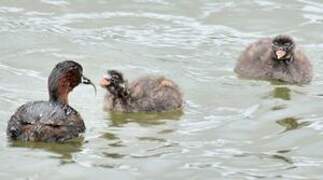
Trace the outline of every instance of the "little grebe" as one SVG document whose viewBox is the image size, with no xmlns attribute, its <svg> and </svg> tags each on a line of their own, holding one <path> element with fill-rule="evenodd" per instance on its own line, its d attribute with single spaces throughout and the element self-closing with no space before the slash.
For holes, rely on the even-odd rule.
<svg viewBox="0 0 323 180">
<path fill-rule="evenodd" d="M 12 115 L 8 123 L 7 134 L 10 138 L 15 140 L 30 141 L 57 142 L 62 142 L 79 136 L 79 134 L 85 131 L 85 125 L 79 113 L 68 104 L 68 94 L 77 86 L 81 83 L 91 85 L 95 88 L 94 84 L 87 78 L 83 74 L 83 68 L 79 63 L 72 61 L 64 61 L 57 64 L 52 71 L 48 79 L 48 83 L 49 101 L 39 101 L 29 102 L 19 107 L 17 111 Z"/>
<path fill-rule="evenodd" d="M 261 39 L 249 45 L 239 58 L 238 62 L 235 68 L 235 72 L 241 77 L 258 79 L 271 80 L 277 80 L 286 82 L 291 83 L 300 84 L 309 83 L 312 79 L 312 66 L 309 60 L 305 55 L 303 51 L 297 47 L 294 41 L 290 36 L 286 35 L 279 35 L 274 38 L 267 38 Z"/>
<path fill-rule="evenodd" d="M 175 110 L 183 108 L 183 102 L 182 95 L 177 84 L 170 80 L 162 76 L 146 76 L 134 81 L 128 85 L 127 81 L 126 81 L 121 73 L 115 70 L 111 70 L 101 79 L 100 84 L 103 88 L 107 89 L 108 92 L 104 100 L 105 102 L 104 109 L 108 111 L 131 112 L 161 112 Z"/>
</svg>

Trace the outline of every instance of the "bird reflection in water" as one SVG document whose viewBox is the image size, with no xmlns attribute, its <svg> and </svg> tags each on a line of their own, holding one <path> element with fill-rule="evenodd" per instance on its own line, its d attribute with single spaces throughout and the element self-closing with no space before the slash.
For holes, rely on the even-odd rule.
<svg viewBox="0 0 323 180">
<path fill-rule="evenodd" d="M 276 123 L 286 128 L 285 129 L 283 132 L 283 133 L 289 131 L 297 129 L 310 125 L 310 122 L 306 121 L 300 122 L 300 119 L 299 119 L 292 117 L 286 117 L 288 118 L 284 118 L 276 121 Z"/>
<path fill-rule="evenodd" d="M 289 88 L 285 87 L 275 87 L 272 93 L 272 95 L 274 98 L 278 98 L 284 100 L 291 100 L 291 96 L 290 94 L 291 90 Z"/>
<path fill-rule="evenodd" d="M 142 127 L 147 127 L 166 124 L 171 121 L 179 121 L 183 115 L 183 111 L 170 111 L 168 112 L 142 112 L 130 113 L 114 112 L 110 112 L 107 117 L 107 121 L 112 129 L 122 129 L 126 128 L 127 124 L 134 123 Z M 141 144 L 150 145 L 149 148 L 133 152 L 135 150 L 131 150 L 132 153 L 126 154 L 121 154 L 117 151 L 118 152 L 111 152 L 111 149 L 107 152 L 102 153 L 104 156 L 110 159 L 121 159 L 126 156 L 130 156 L 134 158 L 142 158 L 155 157 L 172 152 L 177 150 L 176 147 L 178 145 L 170 142 L 162 136 L 158 136 L 161 134 L 171 133 L 174 132 L 174 129 L 169 130 L 169 126 L 167 126 L 167 129 L 162 129 L 156 134 L 143 135 L 143 134 L 136 136 L 134 140 L 136 144 Z M 129 142 L 124 141 L 118 137 L 118 131 L 116 134 L 112 134 L 109 130 L 102 138 L 106 139 L 110 148 L 117 149 L 122 148 L 127 149 L 132 147 L 127 145 Z"/>
<path fill-rule="evenodd" d="M 119 127 L 131 122 L 138 123 L 138 124 L 143 126 L 156 125 L 164 124 L 168 121 L 175 120 L 175 121 L 180 120 L 181 116 L 183 115 L 183 111 L 171 111 L 169 112 L 157 112 L 159 113 L 151 112 L 145 112 L 127 113 L 113 112 L 109 113 L 112 127 L 113 126 L 115 126 Z"/>
<path fill-rule="evenodd" d="M 8 142 L 10 147 L 23 148 L 37 149 L 44 150 L 48 152 L 57 154 L 59 156 L 53 156 L 51 157 L 57 158 L 61 160 L 61 164 L 74 163 L 74 162 L 72 158 L 74 153 L 80 152 L 82 151 L 82 147 L 84 143 L 84 137 L 80 137 L 64 143 L 54 143 L 34 142 L 13 141 Z"/>
</svg>

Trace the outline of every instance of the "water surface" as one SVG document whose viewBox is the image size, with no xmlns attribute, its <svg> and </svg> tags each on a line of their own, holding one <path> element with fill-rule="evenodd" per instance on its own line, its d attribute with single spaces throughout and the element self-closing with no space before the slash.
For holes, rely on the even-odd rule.
<svg viewBox="0 0 323 180">
<path fill-rule="evenodd" d="M 320 62 L 323 57 L 323 2 L 311 0 L 257 0 L 245 1 L 223 0 L 85 0 L 74 1 L 60 0 L 1 0 L 0 5 L 0 115 L 0 179 L 27 179 L 31 180 L 52 179 L 120 179 L 124 180 L 141 179 L 147 180 L 154 179 L 166 180 L 181 179 L 199 180 L 230 179 L 321 179 L 323 175 L 323 153 L 322 148 L 323 108 L 323 66 Z M 102 112 L 102 102 L 105 91 L 100 89 L 96 97 L 90 87 L 82 86 L 75 89 L 71 95 L 71 105 L 79 110 L 85 120 L 87 129 L 84 137 L 65 144 L 22 143 L 9 141 L 6 137 L 5 132 L 7 121 L 19 105 L 32 100 L 47 99 L 46 83 L 49 72 L 56 63 L 65 59 L 74 59 L 82 64 L 88 77 L 97 82 L 107 69 L 120 69 L 130 81 L 142 75 L 151 74 L 162 74 L 176 81 L 181 87 L 186 99 L 184 113 L 146 114 L 111 114 Z M 314 64 L 315 76 L 311 85 L 299 86 L 238 79 L 233 72 L 236 59 L 247 44 L 261 37 L 275 35 L 281 33 L 291 34 L 304 49 Z"/>
</svg>

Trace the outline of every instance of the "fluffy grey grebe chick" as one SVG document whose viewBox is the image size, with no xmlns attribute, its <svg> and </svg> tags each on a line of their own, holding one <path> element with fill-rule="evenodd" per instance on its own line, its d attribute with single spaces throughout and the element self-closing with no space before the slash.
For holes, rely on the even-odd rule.
<svg viewBox="0 0 323 180">
<path fill-rule="evenodd" d="M 105 110 L 109 111 L 126 112 L 160 112 L 176 110 L 183 108 L 183 100 L 182 95 L 177 84 L 171 80 L 167 79 L 162 76 L 146 76 L 141 78 L 134 81 L 128 85 L 127 81 L 123 77 L 122 73 L 115 70 L 111 70 L 101 79 L 100 84 L 103 88 L 107 89 L 108 92 L 104 100 L 105 105 L 104 106 Z"/>
<path fill-rule="evenodd" d="M 286 35 L 279 35 L 274 38 L 267 38 L 261 39 L 249 45 L 239 58 L 237 64 L 235 68 L 235 72 L 241 77 L 248 78 L 270 80 L 277 80 L 286 82 L 290 83 L 301 84 L 309 83 L 312 79 L 312 66 L 309 60 L 305 55 L 304 52 L 297 47 L 294 41 L 290 36 Z"/>
</svg>

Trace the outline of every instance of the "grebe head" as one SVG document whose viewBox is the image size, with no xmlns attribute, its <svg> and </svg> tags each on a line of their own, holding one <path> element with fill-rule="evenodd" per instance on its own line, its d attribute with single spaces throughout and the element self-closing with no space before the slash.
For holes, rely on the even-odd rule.
<svg viewBox="0 0 323 180">
<path fill-rule="evenodd" d="M 293 39 L 290 36 L 286 35 L 279 35 L 275 37 L 272 42 L 272 47 L 274 58 L 278 60 L 286 60 L 292 59 L 294 50 L 295 48 L 295 43 Z"/>
<path fill-rule="evenodd" d="M 127 81 L 124 78 L 122 73 L 118 71 L 114 70 L 109 70 L 106 75 L 104 75 L 100 82 L 101 87 L 106 88 L 111 94 L 120 96 L 120 93 L 122 93 L 126 91 L 127 89 L 126 85 Z"/>
<path fill-rule="evenodd" d="M 82 66 L 78 63 L 74 61 L 70 60 L 66 60 L 57 64 L 52 71 L 48 79 L 48 89 L 49 93 L 50 101 L 57 101 L 64 104 L 68 104 L 68 94 L 77 86 L 81 83 L 86 84 L 92 85 L 96 91 L 95 85 L 87 78 L 83 75 L 83 70 Z"/>
</svg>

